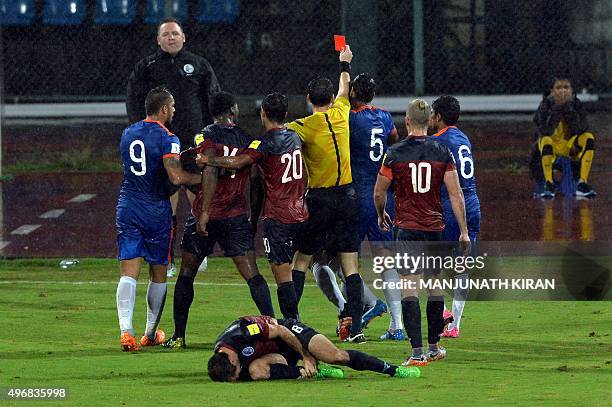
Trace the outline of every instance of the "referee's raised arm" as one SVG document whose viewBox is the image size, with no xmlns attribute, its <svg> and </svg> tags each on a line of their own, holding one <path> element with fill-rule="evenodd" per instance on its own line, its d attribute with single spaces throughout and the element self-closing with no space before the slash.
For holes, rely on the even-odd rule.
<svg viewBox="0 0 612 407">
<path fill-rule="evenodd" d="M 342 97 L 349 98 L 350 78 L 350 64 L 352 60 L 353 56 L 352 52 L 349 45 L 347 45 L 341 53 L 340 52 L 339 58 L 341 66 L 341 72 L 339 82 L 339 88 L 337 97 Z"/>
</svg>

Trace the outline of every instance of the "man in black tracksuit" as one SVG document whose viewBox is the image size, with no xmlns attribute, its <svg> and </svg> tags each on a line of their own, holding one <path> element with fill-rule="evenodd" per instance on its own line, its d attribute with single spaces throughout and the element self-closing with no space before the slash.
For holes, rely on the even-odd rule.
<svg viewBox="0 0 612 407">
<path fill-rule="evenodd" d="M 157 40 L 159 48 L 157 52 L 139 61 L 135 66 L 133 71 L 128 80 L 126 105 L 129 122 L 133 123 L 144 119 L 146 115 L 144 102 L 147 94 L 151 89 L 162 85 L 168 88 L 175 98 L 176 111 L 170 129 L 179 138 L 182 148 L 193 147 L 195 134 L 213 121 L 209 111 L 209 98 L 221 90 L 213 69 L 207 60 L 184 49 L 185 35 L 180 25 L 175 19 L 167 18 L 162 21 L 158 27 Z M 172 248 L 174 243 L 174 232 L 176 224 L 176 210 L 178 202 L 178 192 L 172 191 L 171 199 L 173 214 L 173 231 Z M 170 259 L 169 276 L 173 276 L 175 272 L 173 254 Z M 188 193 L 188 197 L 191 203 L 195 195 Z"/>
</svg>

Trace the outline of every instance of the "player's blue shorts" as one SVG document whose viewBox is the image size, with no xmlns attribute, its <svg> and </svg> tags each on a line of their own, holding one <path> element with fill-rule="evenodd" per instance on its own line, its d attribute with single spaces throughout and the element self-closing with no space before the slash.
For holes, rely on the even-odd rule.
<svg viewBox="0 0 612 407">
<path fill-rule="evenodd" d="M 145 202 L 138 200 L 130 200 L 121 198 L 117 207 L 116 220 L 118 255 L 119 260 L 127 260 L 142 257 L 151 265 L 168 265 L 172 217 L 172 209 L 169 201 Z"/>
<path fill-rule="evenodd" d="M 480 229 L 481 212 L 480 211 L 480 203 L 477 194 L 465 195 L 466 217 L 469 238 L 472 243 L 472 251 L 475 253 L 477 239 Z M 452 210 L 452 207 L 449 201 L 443 203 L 445 222 L 444 236 L 446 241 L 458 241 L 460 234 L 459 226 Z"/>
<path fill-rule="evenodd" d="M 373 242 L 390 242 L 394 240 L 392 231 L 386 232 L 382 231 L 378 225 L 378 216 L 374 204 L 372 190 L 368 191 L 358 191 L 359 215 L 360 228 L 359 229 L 359 238 L 362 243 L 367 236 L 368 241 Z M 388 193 L 386 211 L 392 219 L 394 215 L 393 199 L 392 194 Z"/>
</svg>

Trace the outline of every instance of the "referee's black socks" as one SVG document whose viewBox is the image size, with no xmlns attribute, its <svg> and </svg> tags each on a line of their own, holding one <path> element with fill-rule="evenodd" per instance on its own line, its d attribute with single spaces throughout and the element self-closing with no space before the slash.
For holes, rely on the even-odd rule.
<svg viewBox="0 0 612 407">
<path fill-rule="evenodd" d="M 277 295 L 280 308 L 282 314 L 284 318 L 298 319 L 298 308 L 297 299 L 295 291 L 295 286 L 293 280 L 288 282 L 284 282 L 279 284 L 277 290 Z"/>
<path fill-rule="evenodd" d="M 274 317 L 274 311 L 268 285 L 266 281 L 261 274 L 257 274 L 257 275 L 248 280 L 247 283 L 249 287 L 253 301 L 254 301 L 261 315 L 265 315 L 269 316 Z"/>
<path fill-rule="evenodd" d="M 189 311 L 191 305 L 194 297 L 194 288 L 193 290 L 194 277 L 179 275 L 175 286 L 174 293 L 173 313 L 175 324 L 175 331 L 173 337 L 175 339 L 179 337 L 185 337 L 185 333 Z"/>
<path fill-rule="evenodd" d="M 347 304 L 346 306 L 352 319 L 350 334 L 353 336 L 361 332 L 362 328 L 363 301 L 362 294 L 362 277 L 357 273 L 355 273 L 346 277 Z"/>
</svg>

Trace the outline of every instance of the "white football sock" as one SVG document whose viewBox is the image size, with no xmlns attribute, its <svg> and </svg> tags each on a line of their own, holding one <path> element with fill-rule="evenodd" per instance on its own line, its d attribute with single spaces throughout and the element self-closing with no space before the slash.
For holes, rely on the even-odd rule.
<svg viewBox="0 0 612 407">
<path fill-rule="evenodd" d="M 167 283 L 157 283 L 150 280 L 147 291 L 147 320 L 145 332 L 145 335 L 151 339 L 155 339 L 155 334 L 160 321 L 164 306 L 166 297 Z"/>
<path fill-rule="evenodd" d="M 204 272 L 207 268 L 207 257 L 205 257 L 198 268 L 198 272 Z"/>
<path fill-rule="evenodd" d="M 364 305 L 366 305 L 370 307 L 374 307 L 375 306 L 378 299 L 372 292 L 370 289 L 362 279 L 363 295 L 363 301 Z"/>
<path fill-rule="evenodd" d="M 122 276 L 119 281 L 116 293 L 116 299 L 119 322 L 121 333 L 128 331 L 132 336 L 134 335 L 133 322 L 133 312 L 135 301 L 136 289 L 137 281 L 131 277 L 126 276 Z"/>
<path fill-rule="evenodd" d="M 462 315 L 464 309 L 465 301 L 461 300 L 453 300 L 452 305 L 452 310 L 454 318 L 454 322 L 450 324 L 449 325 L 449 330 L 455 328 L 460 328 L 460 324 Z"/>
<path fill-rule="evenodd" d="M 392 288 L 384 288 L 383 292 L 390 312 L 390 320 L 389 329 L 394 330 L 403 329 L 402 315 L 401 294 L 399 288 L 391 289 Z M 382 277 L 384 282 L 389 283 L 393 283 L 394 287 L 399 287 L 400 279 L 399 275 L 395 269 L 391 269 L 383 272 Z M 384 286 L 388 287 L 388 285 Z"/>
<path fill-rule="evenodd" d="M 465 304 L 469 291 L 468 289 L 459 288 L 454 292 L 452 306 L 452 311 L 454 318 L 453 323 L 449 324 L 448 330 L 455 328 L 460 328 L 460 324 Z M 457 279 L 465 280 L 469 281 L 469 274 L 462 274 L 455 277 Z M 465 282 L 459 285 L 462 286 L 466 286 Z"/>
<path fill-rule="evenodd" d="M 317 262 L 314 262 L 312 268 L 313 274 L 315 278 L 317 285 L 327 298 L 337 306 L 339 313 L 343 311 L 346 301 L 338 286 L 335 275 L 331 269 L 327 266 L 324 266 Z"/>
</svg>

